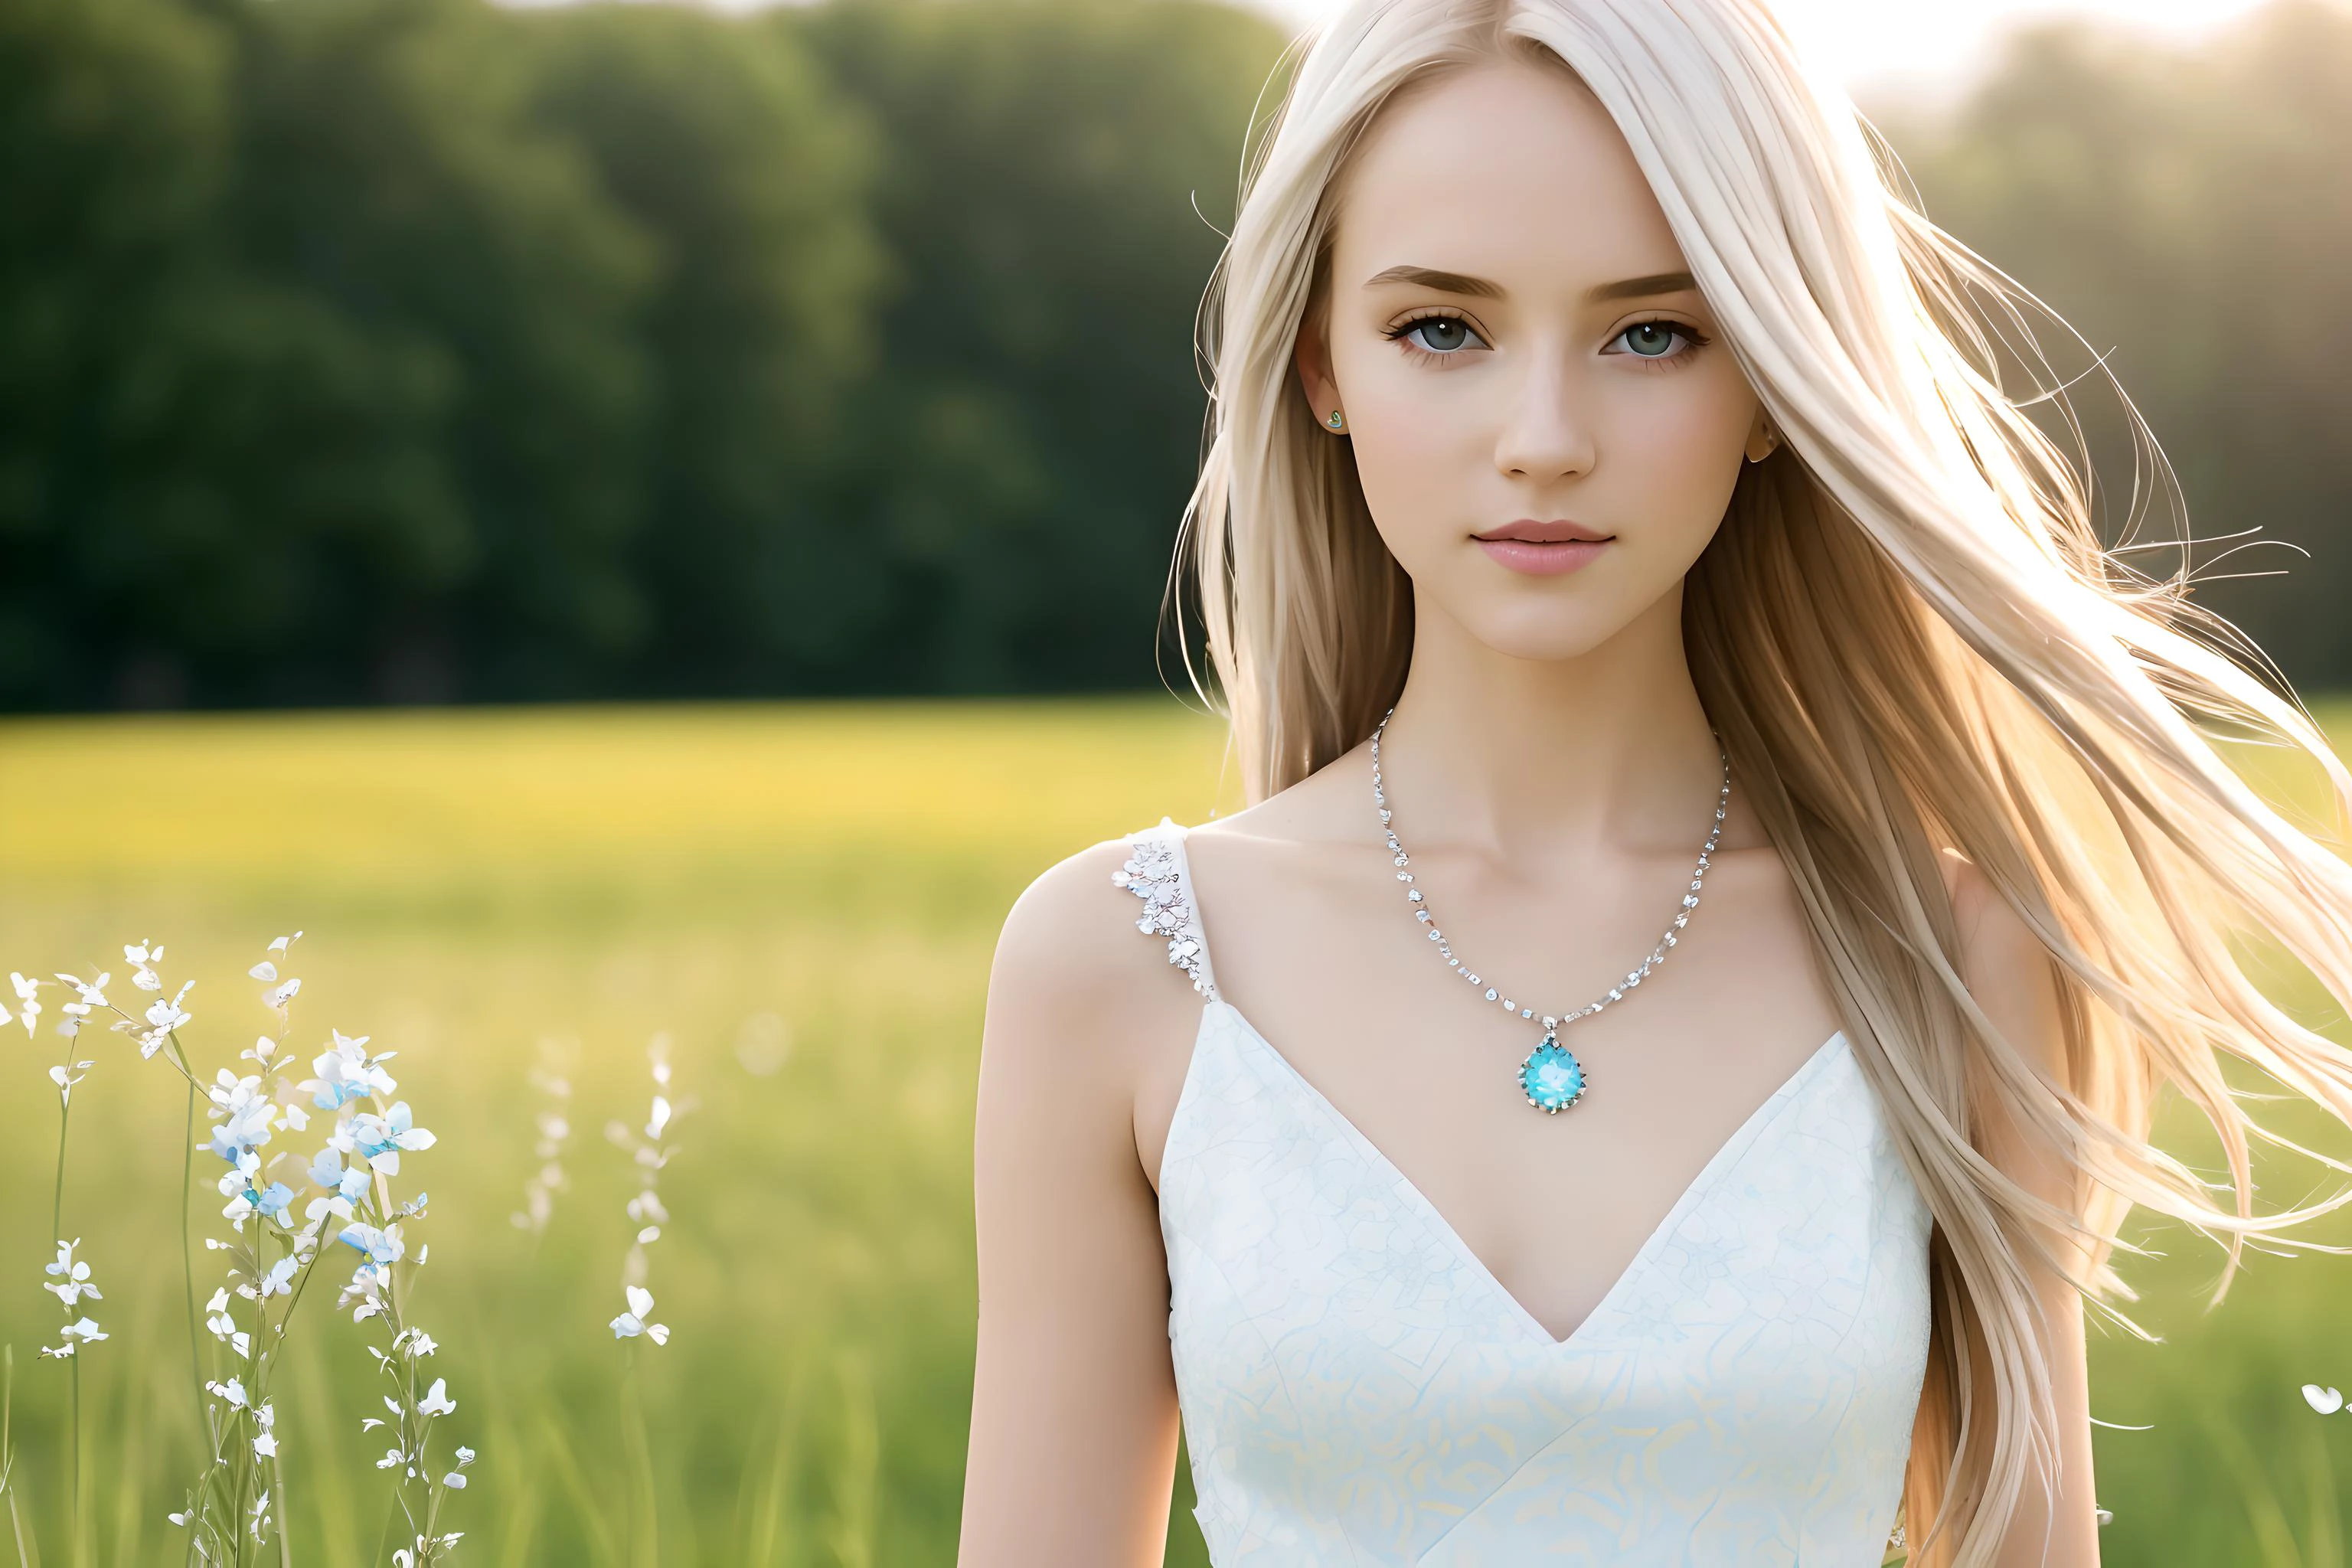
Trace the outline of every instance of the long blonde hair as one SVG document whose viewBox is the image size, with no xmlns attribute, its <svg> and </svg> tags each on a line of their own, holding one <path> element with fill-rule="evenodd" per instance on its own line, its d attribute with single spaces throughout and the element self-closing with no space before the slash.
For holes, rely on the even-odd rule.
<svg viewBox="0 0 2352 1568">
<path fill-rule="evenodd" d="M 2099 1311 L 2137 1331 L 2113 1302 L 2133 1298 L 2109 1265 L 2120 1225 L 2136 1204 L 2223 1237 L 2232 1269 L 2243 1244 L 2347 1201 L 2255 1215 L 2247 1117 L 2221 1071 L 2232 1054 L 2352 1122 L 2352 1058 L 2287 1016 L 2248 980 L 2230 944 L 2246 936 L 2298 960 L 2338 1003 L 2352 997 L 2352 872 L 2251 789 L 2216 747 L 2217 736 L 2282 747 L 2324 774 L 2339 821 L 2352 782 L 2306 713 L 2226 655 L 2228 630 L 2189 605 L 2187 575 L 2146 576 L 2100 546 L 2084 473 L 2028 415 L 2032 402 L 2061 408 L 2026 328 L 2039 304 L 1922 216 L 1843 91 L 1806 60 L 1766 0 L 1355 0 L 1296 57 L 1286 99 L 1257 148 L 1202 322 L 1213 377 L 1210 442 L 1187 518 L 1186 556 L 1215 679 L 1252 799 L 1280 790 L 1360 743 L 1402 685 L 1412 637 L 1410 584 L 1374 531 L 1347 447 L 1321 433 L 1291 370 L 1297 335 L 1321 287 L 1338 185 L 1368 124 L 1397 91 L 1442 71 L 1508 58 L 1564 65 L 1606 107 L 1644 174 L 1728 342 L 1787 442 L 1743 475 L 1719 531 L 1685 583 L 1685 642 L 1702 700 L 1796 886 L 1849 1035 L 1936 1222 L 1930 1254 L 1935 1327 L 1903 1506 L 1915 1559 L 1974 1568 L 1989 1560 L 2030 1476 L 2055 1462 L 2053 1402 L 2028 1261 L 2063 1272 Z M 2065 1005 L 2065 1080 L 2051 1085 L 1989 1022 L 1962 985 L 1945 854 L 1969 860 L 2047 948 Z M 2227 1152 L 2235 1202 L 2225 1211 L 2196 1174 L 2148 1143 L 2157 1092 L 2168 1082 L 2204 1111 Z M 2075 1202 L 2056 1209 L 2002 1175 L 1978 1150 L 1994 1104 L 2075 1171 Z M 2022 354 L 2032 395 L 2011 395 Z"/>
</svg>

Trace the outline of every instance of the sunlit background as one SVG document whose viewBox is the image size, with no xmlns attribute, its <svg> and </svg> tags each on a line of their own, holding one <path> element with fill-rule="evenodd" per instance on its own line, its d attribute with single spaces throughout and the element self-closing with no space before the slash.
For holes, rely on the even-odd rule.
<svg viewBox="0 0 2352 1568">
<path fill-rule="evenodd" d="M 2147 37 L 2191 45 L 2260 5 L 2261 0 L 1786 0 L 1777 9 L 1829 61 L 1854 91 L 1866 95 L 1900 85 L 1922 85 L 1948 91 L 1983 71 L 2001 42 L 2035 26 L 2067 20 L 2093 20 Z M 1340 10 L 1346 0 L 1256 0 L 1261 8 L 1285 25 L 1309 27 Z"/>
<path fill-rule="evenodd" d="M 1190 336 L 1259 90 L 1320 0 L 834 0 L 768 9 L 436 0 L 5 0 L 0 44 L 0 972 L 113 971 L 125 942 L 163 941 L 201 1067 L 229 1066 L 268 1020 L 247 967 L 297 927 L 295 1044 L 370 1033 L 437 1146 L 410 1160 L 432 1200 L 415 1302 L 479 1460 L 452 1507 L 464 1562 L 513 1565 L 937 1564 L 952 1561 L 974 1328 L 968 1162 L 976 1040 L 990 944 L 1011 899 L 1054 858 L 1148 822 L 1234 804 L 1219 732 L 1160 684 L 1178 665 L 1157 616 L 1202 412 Z M 2254 635 L 2342 735 L 2352 686 L 2352 10 L 2334 0 L 2105 0 L 2097 6 L 1805 0 L 1792 11 L 1898 150 L 1929 211 L 2066 313 L 2084 339 L 2052 344 L 2067 374 L 2105 357 L 2163 437 L 2198 532 L 2204 598 Z M 174 1081 L 112 1035 L 62 1040 L 0 1034 L 0 1343 L 10 1348 L 0 1564 L 177 1563 L 173 1526 L 198 1445 L 179 1238 L 184 1104 Z M 2154 1344 L 2108 1333 L 2094 1346 L 2099 1487 L 2110 1563 L 2337 1568 L 2352 1450 L 2297 1389 L 2352 1384 L 2346 1258 L 2261 1257 L 2210 1313 L 2211 1247 L 2153 1232 L 2161 1257 L 2126 1264 Z M 385 1490 L 358 1424 L 377 1401 L 357 1329 L 330 1311 L 296 1332 L 280 1395 L 287 1561 L 338 1568 L 389 1562 Z M 76 1097 L 58 1224 L 97 1271 L 108 1338 L 84 1353 L 79 1525 L 51 1297 L 52 1065 L 94 1061 Z M 655 1037 L 676 1068 L 667 1223 L 647 1262 L 669 1344 L 614 1342 L 637 1174 L 604 1130 L 646 1117 Z M 2132 526 L 2132 477 L 2112 405 L 2085 379 L 2084 420 L 2113 534 Z M 571 1135 L 541 1229 L 517 1226 L 543 1141 L 545 1063 L 564 1063 Z M 1203 1561 L 1179 1472 L 1169 1561 Z M 2311 1165 L 2274 1165 L 2277 1203 L 2326 1190 Z M 2212 1170 L 2214 1153 L 2172 1120 L 2170 1146 Z"/>
</svg>

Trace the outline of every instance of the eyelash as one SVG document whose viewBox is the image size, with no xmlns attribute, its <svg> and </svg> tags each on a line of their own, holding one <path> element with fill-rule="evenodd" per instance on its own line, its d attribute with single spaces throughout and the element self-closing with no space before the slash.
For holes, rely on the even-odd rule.
<svg viewBox="0 0 2352 1568">
<path fill-rule="evenodd" d="M 1434 351 L 1412 341 L 1410 335 L 1418 328 L 1433 321 L 1451 321 L 1462 324 L 1470 336 L 1484 345 L 1485 341 L 1461 314 L 1453 311 L 1427 310 L 1383 331 L 1389 340 L 1398 342 L 1410 357 L 1421 362 L 1443 362 L 1460 357 L 1464 350 Z"/>
<path fill-rule="evenodd" d="M 1685 341 L 1683 347 L 1663 355 L 1643 355 L 1626 351 L 1622 356 L 1639 362 L 1644 368 L 1664 369 L 1679 365 L 1710 344 L 1712 340 L 1696 328 L 1685 322 L 1661 318 L 1631 322 L 1609 341 L 1613 346 L 1633 332 L 1647 328 L 1663 328 Z"/>
<path fill-rule="evenodd" d="M 1622 356 L 1633 359 L 1650 368 L 1661 369 L 1680 364 L 1711 344 L 1712 339 L 1686 322 L 1660 318 L 1632 322 L 1609 340 L 1613 346 L 1632 332 L 1649 327 L 1663 327 L 1684 341 L 1684 347 L 1664 355 L 1640 355 L 1628 351 Z M 1458 358 L 1465 350 L 1434 351 L 1413 342 L 1411 335 L 1417 328 L 1434 321 L 1460 321 L 1470 334 L 1483 344 L 1484 341 L 1461 315 L 1453 311 L 1429 310 L 1384 330 L 1384 337 L 1399 343 L 1411 357 L 1426 362 L 1440 362 Z"/>
</svg>

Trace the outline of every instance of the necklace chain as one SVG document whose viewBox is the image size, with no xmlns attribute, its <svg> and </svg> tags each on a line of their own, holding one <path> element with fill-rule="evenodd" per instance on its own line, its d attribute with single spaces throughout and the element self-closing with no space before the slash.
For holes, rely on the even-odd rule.
<svg viewBox="0 0 2352 1568">
<path fill-rule="evenodd" d="M 1535 1007 L 1519 1005 L 1516 998 L 1469 968 L 1453 950 L 1411 868 L 1411 858 L 1393 829 L 1381 765 L 1381 750 L 1386 726 L 1394 714 L 1391 707 L 1372 733 L 1370 750 L 1374 805 L 1410 907 L 1442 959 L 1474 989 L 1483 988 L 1483 998 L 1524 1019 L 1541 1022 L 1548 1044 L 1560 1026 L 1600 1012 L 1622 999 L 1666 959 L 1699 903 L 1705 877 L 1719 843 L 1727 811 L 1731 785 L 1729 763 L 1717 740 L 1722 780 L 1711 826 L 1680 906 L 1661 940 L 1635 968 L 1601 996 L 1570 1014 L 1542 1014 Z"/>
</svg>

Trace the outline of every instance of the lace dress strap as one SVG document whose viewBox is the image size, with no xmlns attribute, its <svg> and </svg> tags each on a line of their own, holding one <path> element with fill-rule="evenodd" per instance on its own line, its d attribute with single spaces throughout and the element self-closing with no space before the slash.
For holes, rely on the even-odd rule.
<svg viewBox="0 0 2352 1568">
<path fill-rule="evenodd" d="M 1165 938 L 1169 962 L 1186 972 L 1195 990 L 1211 1001 L 1219 1000 L 1183 847 L 1186 829 L 1165 816 L 1158 826 L 1129 836 L 1133 853 L 1111 879 L 1143 901 L 1144 909 L 1136 924 L 1142 933 Z"/>
</svg>

